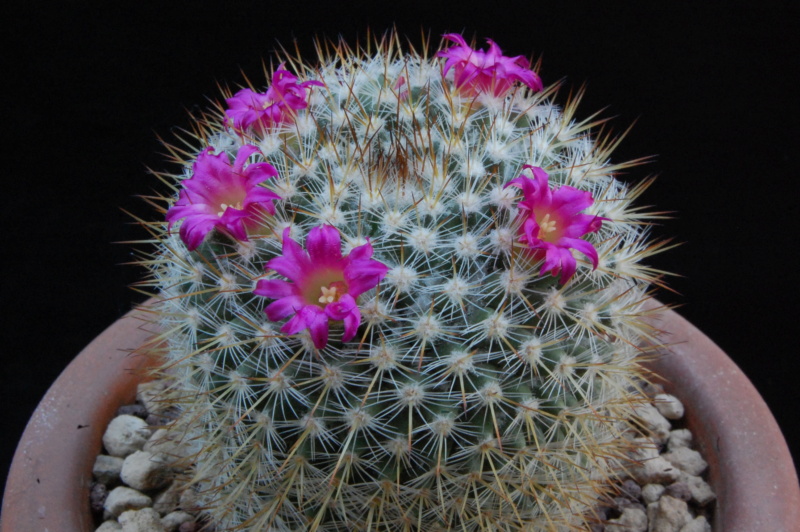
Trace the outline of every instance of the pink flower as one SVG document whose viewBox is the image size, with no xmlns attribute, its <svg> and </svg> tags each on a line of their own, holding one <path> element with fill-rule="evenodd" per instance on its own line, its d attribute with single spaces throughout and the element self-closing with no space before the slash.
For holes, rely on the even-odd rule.
<svg viewBox="0 0 800 532">
<path fill-rule="evenodd" d="M 245 144 L 239 151 L 232 166 L 227 154 L 212 155 L 213 148 L 209 147 L 199 154 L 193 165 L 193 176 L 183 182 L 178 201 L 165 214 L 170 227 L 178 220 L 186 218 L 180 228 L 180 236 L 190 251 L 195 250 L 214 227 L 238 240 L 247 241 L 246 226 L 252 226 L 265 212 L 273 215 L 275 211 L 272 201 L 281 198 L 276 193 L 257 185 L 278 174 L 274 167 L 265 162 L 251 164 L 245 167 L 246 160 L 259 149 L 254 146 Z"/>
<path fill-rule="evenodd" d="M 489 46 L 489 51 L 475 50 L 469 46 L 461 35 L 448 33 L 443 37 L 458 44 L 437 53 L 437 56 L 447 58 L 444 69 L 445 76 L 451 68 L 455 68 L 455 87 L 469 96 L 476 96 L 482 93 L 490 92 L 495 96 L 503 96 L 512 88 L 514 83 L 519 81 L 535 91 L 543 90 L 543 84 L 538 75 L 529 68 L 529 62 L 524 56 L 509 57 L 503 56 L 500 49 L 494 41 L 487 39 Z"/>
<path fill-rule="evenodd" d="M 581 191 L 565 185 L 551 191 L 548 182 L 548 174 L 540 168 L 529 165 L 524 165 L 533 173 L 534 179 L 521 175 L 504 186 L 515 186 L 521 189 L 524 197 L 518 204 L 523 220 L 520 230 L 520 241 L 527 244 L 534 253 L 534 259 L 545 259 L 539 274 L 551 273 L 555 276 L 560 270 L 561 274 L 560 283 L 564 284 L 574 275 L 577 265 L 571 250 L 575 249 L 586 256 L 596 269 L 598 262 L 598 255 L 593 245 L 589 242 L 580 238 L 588 233 L 598 231 L 606 218 L 579 213 L 593 204 L 594 200 L 589 192 Z"/>
<path fill-rule="evenodd" d="M 292 316 L 281 328 L 282 332 L 293 335 L 308 328 L 315 346 L 321 350 L 327 344 L 330 320 L 345 322 L 342 341 L 347 342 L 354 337 L 360 324 L 361 316 L 356 300 L 361 294 L 375 287 L 386 274 L 389 267 L 371 258 L 373 250 L 369 242 L 355 248 L 346 256 L 342 256 L 339 230 L 331 226 L 323 225 L 310 230 L 306 243 L 307 253 L 297 242 L 290 238 L 288 227 L 283 234 L 282 256 L 271 259 L 265 266 L 291 280 L 259 280 L 254 294 L 276 300 L 266 307 L 265 312 L 270 320 L 277 321 Z"/>
<path fill-rule="evenodd" d="M 311 80 L 298 84 L 298 79 L 281 64 L 273 74 L 272 83 L 266 93 L 257 93 L 249 89 L 241 89 L 233 97 L 225 100 L 229 107 L 226 111 L 227 117 L 226 123 L 242 133 L 250 128 L 260 132 L 277 125 L 293 121 L 297 110 L 304 109 L 308 106 L 307 99 L 307 87 L 314 85 L 322 86 L 322 82 Z"/>
</svg>

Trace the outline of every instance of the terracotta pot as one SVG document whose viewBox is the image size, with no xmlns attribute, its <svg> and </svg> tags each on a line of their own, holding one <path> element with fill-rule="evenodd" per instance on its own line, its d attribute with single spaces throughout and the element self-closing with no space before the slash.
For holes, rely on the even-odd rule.
<svg viewBox="0 0 800 532">
<path fill-rule="evenodd" d="M 134 402 L 137 384 L 141 381 L 147 358 L 131 354 L 132 350 L 144 344 L 153 334 L 144 329 L 144 322 L 131 312 L 115 322 L 83 349 L 52 385 L 36 409 L 25 430 L 15 453 L 4 493 L 0 529 L 4 532 L 92 532 L 95 528 L 88 503 L 93 464 L 102 447 L 102 435 L 119 407 Z"/>
<path fill-rule="evenodd" d="M 687 407 L 687 423 L 710 467 L 710 481 L 717 494 L 714 530 L 718 532 L 787 532 L 798 529 L 800 521 L 800 488 L 794 466 L 783 436 L 766 405 L 752 385 L 731 360 L 701 332 L 673 311 L 667 311 L 652 321 L 666 333 L 665 340 L 673 344 L 669 351 L 650 366 L 666 380 L 665 388 L 680 398 Z M 141 328 L 142 322 L 129 314 L 111 326 L 81 352 L 47 392 L 28 425 L 14 457 L 3 501 L 2 532 L 26 532 L 48 530 L 54 532 L 92 532 L 93 528 L 88 502 L 92 466 L 101 446 L 101 438 L 106 426 L 119 406 L 132 402 L 144 358 L 129 355 L 129 350 L 142 344 L 151 334 Z"/>
<path fill-rule="evenodd" d="M 700 452 L 709 463 L 709 480 L 717 496 L 714 519 L 714 532 L 781 532 L 800 531 L 800 487 L 796 470 L 781 430 L 758 391 L 730 358 L 704 334 L 674 311 L 660 312 L 651 322 L 665 333 L 660 340 L 670 347 L 650 364 L 650 368 L 664 379 L 665 389 L 679 398 L 686 406 L 686 423 Z"/>
</svg>

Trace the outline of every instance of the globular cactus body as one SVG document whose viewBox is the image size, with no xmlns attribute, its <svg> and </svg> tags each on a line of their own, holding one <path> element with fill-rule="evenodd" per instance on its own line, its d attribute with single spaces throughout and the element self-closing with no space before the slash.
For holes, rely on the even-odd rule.
<svg viewBox="0 0 800 532">
<path fill-rule="evenodd" d="M 177 192 L 168 201 L 167 222 L 148 223 L 157 239 L 156 251 L 145 259 L 159 302 L 152 308 L 165 341 L 163 373 L 173 380 L 169 395 L 182 412 L 174 428 L 198 447 L 193 466 L 198 487 L 214 520 L 223 528 L 257 530 L 522 530 L 581 529 L 596 518 L 592 510 L 629 447 L 623 435 L 638 400 L 639 346 L 648 334 L 638 315 L 656 274 L 639 262 L 660 247 L 644 242 L 648 217 L 630 203 L 646 188 L 620 182 L 608 158 L 613 141 L 591 134 L 596 122 L 575 119 L 576 99 L 561 108 L 554 103 L 555 87 L 537 93 L 539 81 L 520 58 L 505 58 L 495 46 L 475 57 L 521 71 L 499 83 L 498 71 L 480 70 L 457 37 L 447 37 L 458 44 L 436 57 L 399 53 L 390 37 L 372 55 L 339 46 L 314 69 L 295 62 L 299 80 L 279 66 L 266 95 L 245 88 L 218 109 L 197 119 L 194 147 L 173 152 L 184 163 L 182 173 L 162 176 Z"/>
</svg>

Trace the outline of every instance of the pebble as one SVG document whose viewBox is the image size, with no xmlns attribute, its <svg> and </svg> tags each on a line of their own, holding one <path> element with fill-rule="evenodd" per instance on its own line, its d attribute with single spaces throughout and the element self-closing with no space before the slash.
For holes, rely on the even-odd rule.
<svg viewBox="0 0 800 532">
<path fill-rule="evenodd" d="M 123 532 L 165 532 L 165 529 L 158 514 L 151 508 L 144 508 L 140 510 L 130 510 L 122 513 L 119 517 L 119 523 L 121 524 Z"/>
<path fill-rule="evenodd" d="M 647 515 L 649 524 L 649 528 L 648 532 L 678 532 L 693 519 L 689 512 L 687 502 L 677 499 L 664 494 L 658 501 L 648 505 L 647 510 Z"/>
<path fill-rule="evenodd" d="M 129 415 L 122 415 L 114 418 L 109 424 L 102 438 L 103 444 L 108 453 L 112 456 L 124 458 L 136 451 L 141 450 L 151 434 L 146 422 L 140 418 Z"/>
<path fill-rule="evenodd" d="M 659 455 L 658 448 L 654 441 L 648 438 L 635 438 L 632 440 L 637 446 L 630 456 L 636 463 L 630 467 L 630 472 L 633 479 L 640 485 L 653 484 L 669 484 L 675 481 L 679 478 L 680 470 L 672 464 Z"/>
<path fill-rule="evenodd" d="M 169 513 L 161 518 L 161 522 L 166 532 L 174 532 L 178 530 L 182 524 L 195 521 L 195 517 L 186 512 L 180 511 L 175 511 Z"/>
<path fill-rule="evenodd" d="M 646 512 L 642 509 L 636 508 L 626 508 L 620 517 L 616 519 L 609 520 L 605 528 L 605 532 L 647 532 L 648 526 L 648 520 Z"/>
<path fill-rule="evenodd" d="M 164 516 L 181 508 L 180 503 L 181 492 L 183 491 L 182 487 L 177 482 L 173 482 L 165 489 L 157 494 L 153 499 L 153 507 L 160 515 Z"/>
<path fill-rule="evenodd" d="M 124 461 L 121 473 L 121 478 L 124 483 L 133 488 L 143 491 L 148 491 L 157 489 L 165 485 L 169 482 L 169 476 L 170 470 L 163 457 L 151 453 L 146 451 L 136 451 L 127 457 Z"/>
<path fill-rule="evenodd" d="M 148 440 L 143 447 L 143 451 L 148 451 L 154 454 L 160 454 L 173 459 L 185 458 L 191 455 L 193 452 L 190 445 L 186 442 L 180 440 L 178 435 L 171 432 L 165 428 L 158 428 Z"/>
<path fill-rule="evenodd" d="M 699 476 L 684 474 L 682 476 L 690 491 L 692 500 L 700 506 L 703 507 L 716 499 L 716 496 L 709 484 Z"/>
<path fill-rule="evenodd" d="M 97 528 L 95 532 L 117 532 L 122 531 L 122 527 L 117 520 L 109 520 L 104 522 Z"/>
<path fill-rule="evenodd" d="M 107 486 L 111 486 L 120 482 L 120 476 L 124 460 L 119 457 L 100 454 L 96 459 L 92 471 L 95 479 L 99 482 Z"/>
<path fill-rule="evenodd" d="M 185 489 L 180 494 L 179 503 L 179 507 L 189 512 L 196 513 L 200 511 L 201 505 L 198 493 L 193 489 Z"/>
<path fill-rule="evenodd" d="M 642 494 L 642 489 L 640 485 L 631 479 L 627 479 L 623 481 L 621 488 L 621 493 L 632 499 L 637 500 L 641 498 Z"/>
<path fill-rule="evenodd" d="M 692 495 L 687 483 L 679 480 L 667 486 L 664 492 L 665 495 L 688 502 L 692 499 Z"/>
<path fill-rule="evenodd" d="M 712 530 L 710 525 L 704 516 L 699 516 L 681 528 L 679 532 L 711 532 Z"/>
<path fill-rule="evenodd" d="M 91 485 L 90 494 L 90 507 L 93 512 L 98 513 L 103 512 L 105 502 L 108 496 L 108 490 L 105 484 L 97 482 Z"/>
<path fill-rule="evenodd" d="M 163 381 L 156 380 L 140 383 L 137 387 L 137 391 L 136 398 L 137 402 L 143 406 L 149 414 L 163 414 L 170 406 L 159 399 L 160 393 L 165 389 L 166 385 Z"/>
<path fill-rule="evenodd" d="M 692 439 L 692 433 L 687 429 L 678 429 L 670 431 L 667 447 L 669 451 L 675 449 L 682 447 L 691 447 Z"/>
<path fill-rule="evenodd" d="M 655 484 L 651 483 L 646 485 L 642 489 L 642 498 L 645 503 L 648 504 L 655 502 L 659 499 L 666 490 L 665 486 L 659 484 Z"/>
<path fill-rule="evenodd" d="M 684 407 L 680 400 L 672 395 L 663 393 L 655 396 L 654 399 L 654 406 L 662 416 L 669 420 L 677 420 L 682 418 L 684 414 Z"/>
<path fill-rule="evenodd" d="M 679 447 L 668 452 L 662 455 L 663 459 L 682 471 L 695 476 L 702 474 L 706 469 L 708 465 L 699 452 L 687 447 Z"/>
<path fill-rule="evenodd" d="M 651 404 L 643 404 L 635 407 L 635 413 L 640 419 L 645 429 L 649 431 L 653 439 L 659 444 L 664 444 L 668 440 L 671 427 L 670 421 L 666 418 Z"/>
<path fill-rule="evenodd" d="M 140 509 L 152 506 L 152 499 L 146 495 L 129 487 L 120 486 L 113 489 L 108 495 L 105 501 L 104 508 L 109 514 L 116 517 L 125 511 L 135 509 Z"/>
</svg>

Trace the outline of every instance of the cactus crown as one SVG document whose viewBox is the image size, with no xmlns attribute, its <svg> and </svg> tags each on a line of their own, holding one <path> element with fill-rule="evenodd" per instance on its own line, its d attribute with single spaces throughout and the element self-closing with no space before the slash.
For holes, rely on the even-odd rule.
<svg viewBox="0 0 800 532">
<path fill-rule="evenodd" d="M 648 215 L 632 204 L 649 182 L 631 187 L 614 176 L 633 163 L 609 163 L 615 139 L 593 133 L 603 120 L 575 118 L 580 93 L 561 108 L 553 101 L 558 87 L 544 89 L 526 59 L 505 57 L 492 41 L 487 52 L 473 50 L 460 36 L 448 35 L 449 46 L 434 56 L 401 52 L 395 35 L 382 39 L 371 52 L 339 45 L 321 46 L 319 63 L 314 68 L 289 57 L 275 71 L 265 92 L 246 87 L 198 118 L 185 147 L 169 147 L 181 171 L 159 176 L 175 191 L 158 203 L 165 218 L 147 223 L 156 248 L 142 259 L 150 274 L 142 284 L 155 289 L 158 301 L 150 310 L 165 342 L 161 371 L 173 380 L 170 397 L 182 411 L 175 428 L 196 444 L 195 480 L 214 519 L 229 530 L 540 530 L 584 528 L 628 446 L 623 435 L 638 399 L 639 347 L 649 330 L 639 321 L 648 288 L 660 275 L 639 262 L 664 246 L 647 242 Z"/>
</svg>

